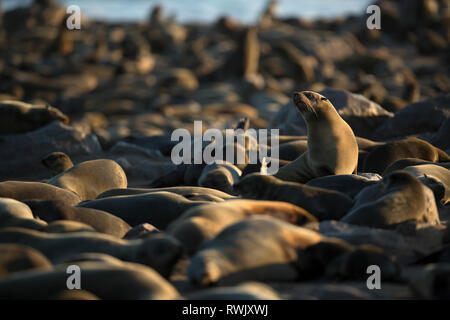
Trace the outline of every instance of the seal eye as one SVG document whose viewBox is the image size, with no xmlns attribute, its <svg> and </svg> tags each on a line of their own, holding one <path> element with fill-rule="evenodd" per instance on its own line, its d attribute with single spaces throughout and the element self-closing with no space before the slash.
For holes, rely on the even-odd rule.
<svg viewBox="0 0 450 320">
<path fill-rule="evenodd" d="M 328 99 L 324 97 L 321 97 L 321 101 L 328 101 Z"/>
</svg>

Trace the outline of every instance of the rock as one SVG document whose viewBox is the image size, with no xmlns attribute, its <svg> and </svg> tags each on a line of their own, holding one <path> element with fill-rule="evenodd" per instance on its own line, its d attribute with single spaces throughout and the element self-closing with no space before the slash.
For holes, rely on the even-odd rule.
<svg viewBox="0 0 450 320">
<path fill-rule="evenodd" d="M 387 119 L 373 132 L 372 138 L 376 140 L 382 140 L 429 132 L 437 132 L 445 120 L 450 117 L 450 94 L 447 94 L 436 97 L 411 104 L 396 112 L 393 118 Z"/>
<path fill-rule="evenodd" d="M 18 101 L 2 101 L 0 104 L 0 135 L 23 133 L 36 130 L 48 124 L 53 121 L 59 121 L 67 125 L 69 122 L 69 118 L 57 109 L 48 105 L 33 105 Z"/>
<path fill-rule="evenodd" d="M 432 142 L 433 144 L 441 149 L 446 150 L 450 149 L 450 116 L 445 120 L 444 120 L 439 130 L 435 135 L 433 138 Z"/>
<path fill-rule="evenodd" d="M 450 299 L 450 263 L 439 263 L 437 264 L 430 264 L 426 266 L 419 272 L 410 280 L 409 285 L 412 291 L 419 297 L 423 299 Z"/>
<path fill-rule="evenodd" d="M 56 151 L 63 152 L 72 157 L 79 155 L 90 155 L 101 152 L 101 147 L 96 137 L 77 130 L 58 122 L 53 122 L 37 130 L 22 134 L 0 136 L 0 148 L 4 154 L 8 154 L 9 157 L 0 159 L 0 176 L 4 179 L 31 176 L 42 178 L 42 169 L 41 159 L 50 153 Z M 41 172 L 40 174 L 36 174 L 36 172 Z"/>
</svg>

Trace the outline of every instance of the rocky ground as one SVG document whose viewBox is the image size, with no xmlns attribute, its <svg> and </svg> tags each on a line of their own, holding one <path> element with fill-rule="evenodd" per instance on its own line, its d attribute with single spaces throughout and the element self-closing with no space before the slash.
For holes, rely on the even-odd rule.
<svg viewBox="0 0 450 320">
<path fill-rule="evenodd" d="M 88 272 L 79 298 L 172 299 L 176 298 L 333 299 L 398 299 L 450 297 L 450 235 L 448 231 L 450 191 L 449 155 L 450 151 L 450 2 L 445 0 L 380 1 L 382 30 L 368 30 L 365 15 L 329 20 L 278 19 L 269 6 L 256 25 L 246 26 L 227 16 L 210 25 L 181 25 L 164 15 L 163 8 L 154 8 L 146 22 L 130 24 L 109 23 L 82 18 L 81 30 L 67 30 L 65 9 L 48 0 L 36 1 L 31 7 L 12 10 L 1 14 L 0 45 L 0 241 L 0 298 L 66 298 L 75 293 L 65 291 L 65 265 L 74 260 Z M 203 128 L 234 128 L 245 117 L 253 129 L 280 129 L 280 160 L 292 161 L 306 151 L 306 124 L 291 100 L 292 91 L 314 90 L 327 97 L 358 138 L 359 151 L 358 172 L 362 178 L 349 177 L 349 182 L 317 182 L 314 186 L 336 191 L 350 203 L 348 212 L 370 203 L 381 199 L 380 193 L 368 200 L 358 193 L 388 181 L 387 167 L 394 164 L 412 173 L 423 188 L 418 195 L 426 204 L 420 211 L 398 201 L 391 215 L 407 216 L 408 210 L 417 212 L 414 216 L 383 227 L 346 223 L 339 219 L 319 219 L 312 208 L 296 226 L 270 210 L 269 218 L 244 219 L 257 210 L 234 206 L 246 214 L 240 216 L 230 208 L 209 210 L 237 215 L 232 222 L 216 222 L 198 207 L 233 202 L 238 195 L 232 184 L 255 169 L 241 167 L 226 176 L 230 186 L 207 185 L 216 189 L 160 190 L 155 187 L 206 186 L 199 181 L 204 166 L 178 167 L 171 162 L 171 132 L 181 127 L 193 132 L 194 120 L 203 120 Z M 196 226 L 188 234 L 202 238 L 203 247 L 193 246 L 177 228 L 188 212 L 212 220 Z M 62 175 L 55 177 L 42 160 L 53 152 L 64 152 L 76 167 L 64 167 Z M 389 150 L 382 153 L 383 171 L 367 159 L 378 146 L 390 146 L 395 141 L 403 141 L 405 152 L 394 158 Z M 382 289 L 368 290 L 366 267 L 372 264 L 382 264 Z M 301 207 L 293 198 L 288 200 L 260 198 L 256 200 L 278 200 Z M 100 285 L 104 278 L 112 283 L 108 293 Z M 107 190 L 129 188 L 121 193 L 100 195 Z M 14 186 L 11 181 L 40 182 L 28 188 L 21 182 Z M 236 243 L 240 236 L 251 239 L 246 244 Z M 216 259 L 216 254 L 231 254 L 226 260 Z M 43 293 L 38 286 L 45 284 L 51 289 Z M 176 183 L 168 183 L 166 178 L 172 174 Z M 141 219 L 130 218 L 129 212 L 139 215 Z M 408 165 L 396 162 L 408 158 Z M 100 203 L 97 197 L 112 201 Z M 125 280 L 130 289 L 122 290 Z M 267 227 L 275 231 L 266 235 Z"/>
</svg>

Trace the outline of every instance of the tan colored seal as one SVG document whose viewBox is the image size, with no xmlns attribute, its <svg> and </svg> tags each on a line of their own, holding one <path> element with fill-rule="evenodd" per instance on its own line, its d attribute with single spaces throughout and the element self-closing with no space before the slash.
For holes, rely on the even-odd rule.
<svg viewBox="0 0 450 320">
<path fill-rule="evenodd" d="M 287 165 L 279 169 L 276 177 L 283 180 L 304 183 L 314 178 L 329 175 L 356 173 L 358 158 L 358 144 L 351 128 L 340 116 L 330 101 L 325 97 L 317 93 L 310 91 L 294 92 L 293 99 L 294 103 L 303 116 L 307 125 L 308 137 L 308 146 L 307 151 L 298 158 Z"/>
<path fill-rule="evenodd" d="M 167 232 L 177 238 L 186 250 L 188 254 L 192 254 L 205 240 L 213 238 L 221 231 L 230 225 L 251 216 L 258 215 L 266 215 L 291 223 L 298 225 L 302 225 L 311 222 L 317 222 L 317 219 L 305 210 L 289 203 L 274 201 L 266 201 L 244 200 L 230 200 L 220 203 L 208 204 L 195 207 L 187 211 L 179 218 L 169 225 Z"/>
<path fill-rule="evenodd" d="M 51 185 L 45 183 L 35 182 L 13 181 L 0 182 L 0 197 L 11 198 L 19 201 L 28 200 L 59 200 L 69 205 L 74 205 L 80 202 L 80 197 L 73 192 Z"/>
<path fill-rule="evenodd" d="M 116 188 L 127 188 L 127 178 L 125 173 L 119 164 L 112 160 L 106 159 L 96 159 L 98 160 L 93 160 L 82 162 L 47 181 L 47 184 L 56 186 L 73 192 L 79 196 L 82 201 L 95 199 L 98 195 L 105 191 Z"/>
<path fill-rule="evenodd" d="M 308 229 L 290 224 L 270 217 L 259 216 L 243 220 L 228 227 L 211 240 L 207 241 L 193 257 L 187 271 L 188 278 L 192 282 L 197 284 L 208 285 L 217 283 L 221 285 L 233 284 L 245 281 L 292 281 L 298 278 L 298 273 L 294 265 L 298 257 L 298 251 L 320 242 L 323 238 L 320 234 Z"/>
<path fill-rule="evenodd" d="M 399 160 L 407 158 L 415 158 L 433 162 L 450 162 L 450 156 L 446 154 L 446 152 L 434 146 L 426 141 L 416 138 L 401 139 L 403 140 L 393 141 L 376 147 L 366 156 L 364 163 L 364 172 L 384 174 L 384 171 L 392 164 Z"/>
</svg>

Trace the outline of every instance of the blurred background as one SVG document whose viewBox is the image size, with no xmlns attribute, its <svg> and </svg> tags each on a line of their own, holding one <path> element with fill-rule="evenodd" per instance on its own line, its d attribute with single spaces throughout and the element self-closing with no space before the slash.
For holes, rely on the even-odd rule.
<svg viewBox="0 0 450 320">
<path fill-rule="evenodd" d="M 222 16 L 226 15 L 248 24 L 255 23 L 266 5 L 267 0 L 253 0 L 249 1 L 237 0 L 138 0 L 131 1 L 125 0 L 60 0 L 59 3 L 66 6 L 73 5 L 78 5 L 87 17 L 111 21 L 142 21 L 146 19 L 150 10 L 156 5 L 162 5 L 169 16 L 175 15 L 178 22 L 183 23 L 199 22 L 210 23 Z M 294 16 L 308 18 L 345 16 L 351 14 L 359 15 L 364 13 L 370 0 L 280 0 L 278 9 L 279 17 L 290 17 Z M 3 0 L 3 8 L 7 10 L 19 7 L 29 6 L 34 0 Z"/>
<path fill-rule="evenodd" d="M 177 128 L 192 130 L 194 120 L 203 120 L 203 128 L 233 128 L 242 117 L 248 117 L 252 128 L 278 128 L 283 135 L 306 135 L 306 129 L 302 120 L 291 105 L 290 96 L 293 90 L 314 90 L 327 95 L 358 136 L 373 139 L 403 136 L 404 132 L 381 133 L 376 131 L 384 121 L 410 104 L 450 92 L 450 0 L 444 0 L 283 0 L 275 1 L 259 0 L 107 1 L 2 0 L 0 39 L 0 100 L 18 100 L 35 104 L 50 104 L 70 117 L 70 127 L 81 136 L 94 136 L 103 152 L 111 152 L 126 143 L 161 151 L 163 157 L 170 155 L 170 143 L 163 147 L 148 142 L 148 138 L 168 136 Z M 3 178 L 22 178 L 36 171 L 31 164 L 38 163 L 48 152 L 43 141 L 32 155 L 17 152 L 17 143 L 0 142 L 0 147 L 17 157 L 0 159 Z M 152 180 L 156 173 L 147 162 L 149 155 L 141 152 L 140 165 L 127 154 L 125 169 L 130 179 Z M 82 13 L 81 30 L 69 30 L 65 24 L 69 16 L 64 7 L 69 4 L 79 4 Z M 369 30 L 366 25 L 369 15 L 365 12 L 369 3 L 376 3 L 381 9 L 381 30 Z M 58 143 L 58 148 L 75 158 L 92 153 L 82 146 L 75 148 L 72 140 L 70 146 Z M 420 126 L 423 138 L 439 129 L 443 116 Z M 10 162 L 18 166 L 17 172 L 10 169 Z M 165 162 L 170 167 L 170 158 L 161 158 Z"/>
</svg>

